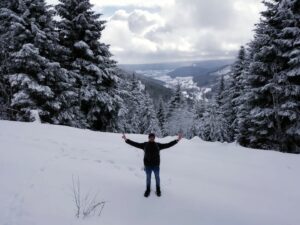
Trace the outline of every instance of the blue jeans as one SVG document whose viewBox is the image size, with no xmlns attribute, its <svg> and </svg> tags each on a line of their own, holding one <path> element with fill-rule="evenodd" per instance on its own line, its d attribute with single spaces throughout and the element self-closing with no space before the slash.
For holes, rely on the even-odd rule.
<svg viewBox="0 0 300 225">
<path fill-rule="evenodd" d="M 146 183 L 147 187 L 150 187 L 151 185 L 151 176 L 153 170 L 154 173 L 157 187 L 158 186 L 160 186 L 160 178 L 159 174 L 160 168 L 159 166 L 145 166 L 146 178 Z"/>
</svg>

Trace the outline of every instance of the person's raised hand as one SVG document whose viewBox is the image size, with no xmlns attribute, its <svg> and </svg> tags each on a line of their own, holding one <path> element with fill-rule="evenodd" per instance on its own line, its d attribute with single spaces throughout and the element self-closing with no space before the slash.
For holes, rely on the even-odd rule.
<svg viewBox="0 0 300 225">
<path fill-rule="evenodd" d="M 178 135 L 177 141 L 180 141 L 182 139 L 183 135 L 184 134 L 180 133 Z"/>
<path fill-rule="evenodd" d="M 122 138 L 126 141 L 127 139 L 125 134 L 123 132 L 123 134 Z"/>
</svg>

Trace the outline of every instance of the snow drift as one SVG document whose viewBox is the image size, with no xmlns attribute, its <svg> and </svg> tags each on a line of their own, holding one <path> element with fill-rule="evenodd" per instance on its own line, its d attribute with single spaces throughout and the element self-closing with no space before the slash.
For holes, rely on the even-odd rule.
<svg viewBox="0 0 300 225">
<path fill-rule="evenodd" d="M 174 147 L 161 151 L 161 175 L 162 197 L 158 198 L 153 191 L 149 198 L 144 198 L 145 178 L 142 161 L 143 152 L 128 145 L 123 141 L 120 134 L 95 132 L 67 127 L 42 124 L 0 121 L 0 209 L 0 225 L 71 225 L 76 224 L 99 225 L 130 225 L 134 224 L 155 225 L 199 225 L 298 225 L 300 220 L 299 208 L 300 204 L 299 182 L 300 160 L 299 156 L 270 151 L 261 151 L 243 148 L 235 144 L 209 143 L 196 138 L 182 141 Z M 83 202 L 85 195 L 105 203 L 100 216 L 96 213 L 85 217 L 76 218 L 76 205 L 74 201 L 74 183 L 78 188 Z M 146 135 L 126 135 L 131 139 L 140 142 L 147 140 Z M 175 136 L 157 140 L 163 143 L 173 140 Z M 154 180 L 152 180 L 152 190 L 154 190 Z"/>
</svg>

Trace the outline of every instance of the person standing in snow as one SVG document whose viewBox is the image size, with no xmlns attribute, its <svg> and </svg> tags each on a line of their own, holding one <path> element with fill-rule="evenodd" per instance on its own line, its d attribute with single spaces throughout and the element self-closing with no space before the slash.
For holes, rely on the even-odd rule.
<svg viewBox="0 0 300 225">
<path fill-rule="evenodd" d="M 160 181 L 159 170 L 160 172 L 160 156 L 159 151 L 171 147 L 178 143 L 181 139 L 183 134 L 179 134 L 177 139 L 168 143 L 163 144 L 155 142 L 155 135 L 154 133 L 150 133 L 148 137 L 150 141 L 142 143 L 138 143 L 126 138 L 125 134 L 123 134 L 122 138 L 124 139 L 126 143 L 130 145 L 144 150 L 144 163 L 146 175 L 146 190 L 144 194 L 145 197 L 148 197 L 150 195 L 151 187 L 151 175 L 153 171 L 155 176 L 156 182 L 156 192 L 157 196 L 161 196 Z"/>
</svg>

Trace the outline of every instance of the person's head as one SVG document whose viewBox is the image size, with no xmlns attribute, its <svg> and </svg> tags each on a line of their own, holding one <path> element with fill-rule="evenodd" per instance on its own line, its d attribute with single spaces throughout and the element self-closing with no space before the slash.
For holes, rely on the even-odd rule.
<svg viewBox="0 0 300 225">
<path fill-rule="evenodd" d="M 154 142 L 155 140 L 155 134 L 154 133 L 150 133 L 148 136 L 149 140 L 149 142 Z"/>
</svg>

